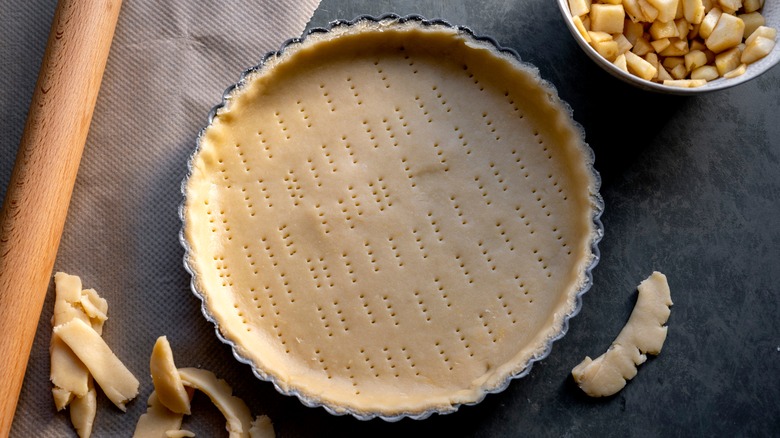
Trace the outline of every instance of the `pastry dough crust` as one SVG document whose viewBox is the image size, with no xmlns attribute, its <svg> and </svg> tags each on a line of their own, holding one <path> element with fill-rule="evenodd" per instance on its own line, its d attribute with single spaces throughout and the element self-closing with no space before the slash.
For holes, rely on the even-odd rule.
<svg viewBox="0 0 780 438">
<path fill-rule="evenodd" d="M 502 385 L 548 347 L 573 309 L 592 257 L 595 182 L 589 152 L 567 109 L 533 69 L 456 29 L 390 21 L 342 27 L 292 46 L 247 77 L 203 133 L 186 187 L 185 234 L 196 287 L 224 337 L 282 390 L 339 411 L 384 415 L 419 414 L 430 410 L 449 411 L 457 404 L 475 402 Z"/>
</svg>

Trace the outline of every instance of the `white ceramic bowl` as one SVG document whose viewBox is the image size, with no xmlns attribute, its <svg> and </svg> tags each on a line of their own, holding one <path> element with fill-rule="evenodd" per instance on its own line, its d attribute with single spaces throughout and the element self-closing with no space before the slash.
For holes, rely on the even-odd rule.
<svg viewBox="0 0 780 438">
<path fill-rule="evenodd" d="M 730 79 L 721 78 L 708 82 L 705 86 L 694 88 L 682 88 L 666 86 L 639 78 L 620 69 L 604 58 L 589 45 L 575 27 L 569 9 L 568 0 L 556 0 L 567 27 L 579 45 L 589 57 L 610 74 L 623 81 L 642 89 L 661 93 L 683 95 L 695 95 L 728 88 L 744 83 L 762 74 L 780 62 L 780 42 L 776 44 L 773 50 L 770 54 L 756 62 L 747 66 L 746 74 Z M 761 12 L 766 21 L 766 25 L 780 30 L 780 0 L 765 0 L 765 4 Z"/>
</svg>

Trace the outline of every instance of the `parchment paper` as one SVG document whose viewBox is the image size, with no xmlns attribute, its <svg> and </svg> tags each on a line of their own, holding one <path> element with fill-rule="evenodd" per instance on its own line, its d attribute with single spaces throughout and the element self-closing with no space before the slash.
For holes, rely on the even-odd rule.
<svg viewBox="0 0 780 438">
<path fill-rule="evenodd" d="M 217 340 L 213 326 L 201 316 L 200 303 L 189 291 L 189 277 L 182 266 L 183 251 L 178 240 L 180 225 L 177 210 L 181 202 L 180 185 L 198 131 L 205 125 L 209 109 L 220 101 L 222 90 L 238 80 L 240 73 L 288 38 L 300 35 L 320 0 L 271 0 L 189 1 L 125 0 L 105 73 L 55 267 L 59 270 L 81 276 L 85 288 L 94 288 L 109 302 L 109 319 L 104 328 L 104 338 L 141 382 L 140 393 L 123 414 L 99 392 L 98 411 L 93 436 L 130 436 L 153 388 L 149 373 L 149 357 L 156 337 L 167 334 L 178 366 L 203 366 L 228 381 L 254 414 L 269 414 L 278 424 L 284 422 L 284 406 L 295 401 L 277 394 L 270 384 L 257 380 L 246 366 L 235 361 L 229 349 Z M 56 3 L 52 0 L 21 1 L 0 1 L 0 129 L 1 133 L 0 180 L 7 185 Z M 43 309 L 13 427 L 11 436 L 76 436 L 67 412 L 56 413 L 50 392 L 48 347 L 51 333 L 50 319 L 53 309 L 53 285 Z M 224 421 L 203 395 L 195 398 L 194 415 L 184 425 L 202 436 L 224 435 Z"/>
</svg>

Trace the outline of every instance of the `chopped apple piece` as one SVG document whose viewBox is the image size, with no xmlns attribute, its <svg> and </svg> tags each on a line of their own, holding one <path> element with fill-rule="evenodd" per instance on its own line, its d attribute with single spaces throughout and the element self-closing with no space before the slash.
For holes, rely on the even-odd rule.
<svg viewBox="0 0 780 438">
<path fill-rule="evenodd" d="M 689 78 L 696 80 L 697 79 L 701 79 L 709 81 L 719 78 L 719 74 L 717 68 L 713 66 L 709 65 L 705 65 L 697 68 L 692 71 Z"/>
<path fill-rule="evenodd" d="M 741 64 L 740 66 L 733 70 L 723 75 L 724 78 L 729 79 L 737 77 L 745 73 L 746 71 L 747 65 L 745 64 Z"/>
<path fill-rule="evenodd" d="M 686 78 L 687 74 L 688 74 L 687 70 L 684 65 L 685 64 L 680 64 L 671 69 L 670 73 L 673 78 L 678 80 Z"/>
<path fill-rule="evenodd" d="M 766 56 L 771 52 L 775 45 L 775 41 L 758 35 L 749 45 L 748 43 L 741 55 L 741 62 L 745 64 L 750 64 Z"/>
<path fill-rule="evenodd" d="M 662 82 L 666 80 L 673 80 L 672 76 L 668 73 L 664 66 L 659 63 L 657 79 L 658 79 L 658 81 Z"/>
<path fill-rule="evenodd" d="M 611 40 L 607 41 L 593 42 L 592 45 L 594 48 L 601 56 L 610 61 L 614 61 L 618 54 L 618 42 Z"/>
<path fill-rule="evenodd" d="M 662 63 L 664 67 L 665 67 L 670 70 L 677 66 L 678 65 L 684 64 L 684 58 L 682 57 L 666 57 Z"/>
<path fill-rule="evenodd" d="M 747 38 L 759 27 L 764 26 L 765 22 L 764 17 L 760 13 L 756 12 L 744 14 L 737 16 L 744 22 L 745 26 L 744 31 L 743 38 Z"/>
<path fill-rule="evenodd" d="M 682 39 L 686 39 L 690 29 L 689 23 L 683 18 L 674 21 L 675 26 L 677 30 L 678 37 Z"/>
<path fill-rule="evenodd" d="M 635 54 L 639 56 L 643 56 L 649 52 L 653 51 L 653 48 L 648 41 L 644 38 L 639 38 L 635 43 L 631 51 Z"/>
<path fill-rule="evenodd" d="M 668 47 L 671 43 L 669 38 L 665 38 L 664 39 L 656 40 L 649 43 L 658 54 Z"/>
<path fill-rule="evenodd" d="M 616 58 L 613 64 L 620 69 L 626 72 L 629 72 L 627 67 L 626 58 L 625 54 L 621 54 L 616 57 Z"/>
<path fill-rule="evenodd" d="M 645 55 L 644 59 L 649 63 L 655 68 L 656 68 L 656 73 L 652 79 L 652 80 L 656 80 L 658 77 L 658 73 L 657 71 L 659 66 L 659 62 L 658 55 L 652 52 Z"/>
<path fill-rule="evenodd" d="M 591 17 L 591 29 L 594 31 L 599 31 L 613 34 L 614 33 L 621 33 L 622 35 L 624 25 L 625 13 L 624 9 L 622 5 L 599 4 L 593 4 L 591 7 L 590 19 Z"/>
<path fill-rule="evenodd" d="M 707 59 L 705 54 L 703 51 L 695 50 L 690 52 L 684 56 L 686 71 L 690 72 L 698 68 L 707 64 Z"/>
<path fill-rule="evenodd" d="M 668 80 L 664 81 L 664 85 L 677 87 L 684 88 L 693 88 L 700 87 L 706 85 L 707 81 L 702 79 L 698 79 L 694 80 Z"/>
<path fill-rule="evenodd" d="M 659 12 L 653 5 L 646 0 L 638 0 L 640 8 L 644 16 L 644 20 L 643 21 L 647 22 L 651 22 L 655 21 L 658 16 Z"/>
<path fill-rule="evenodd" d="M 658 10 L 657 20 L 664 22 L 668 22 L 674 20 L 677 13 L 678 7 L 678 0 L 647 0 L 652 6 Z"/>
<path fill-rule="evenodd" d="M 617 34 L 613 36 L 614 41 L 618 44 L 618 55 L 622 54 L 630 50 L 633 46 L 623 34 Z"/>
<path fill-rule="evenodd" d="M 705 42 L 708 48 L 714 52 L 718 53 L 736 46 L 742 42 L 742 38 L 744 33 L 745 25 L 743 21 L 737 17 L 729 14 L 722 14 L 711 34 L 706 38 Z"/>
<path fill-rule="evenodd" d="M 650 81 L 657 73 L 657 69 L 648 62 L 635 54 L 631 52 L 626 52 L 626 61 L 629 72 L 641 78 Z"/>
<path fill-rule="evenodd" d="M 649 32 L 653 40 L 658 40 L 666 38 L 680 37 L 678 30 L 673 20 L 665 23 L 660 21 L 656 21 L 649 27 Z"/>
<path fill-rule="evenodd" d="M 725 12 L 729 14 L 733 14 L 742 7 L 742 0 L 719 0 L 720 8 Z"/>
<path fill-rule="evenodd" d="M 638 0 L 623 0 L 623 6 L 626 13 L 629 17 L 631 22 L 636 22 L 644 20 L 644 15 L 639 5 Z"/>
<path fill-rule="evenodd" d="M 591 0 L 569 0 L 569 5 L 572 16 L 579 16 L 590 13 L 591 4 Z"/>
<path fill-rule="evenodd" d="M 672 38 L 674 39 L 670 39 L 671 44 L 665 49 L 658 55 L 665 56 L 683 56 L 689 52 L 688 40 L 684 39 Z"/>
<path fill-rule="evenodd" d="M 741 62 L 741 51 L 736 47 L 721 53 L 716 56 L 715 60 L 715 64 L 720 76 L 723 76 L 727 73 L 733 70 L 739 66 Z"/>
<path fill-rule="evenodd" d="M 586 42 L 590 43 L 591 39 L 589 35 L 588 36 L 588 32 L 579 16 L 574 16 L 572 19 L 575 26 L 575 27 L 581 35 L 582 35 Z"/>
<path fill-rule="evenodd" d="M 683 6 L 685 19 L 690 23 L 695 24 L 700 24 L 705 14 L 705 8 L 702 0 L 681 0 Z"/>
<path fill-rule="evenodd" d="M 760 9 L 763 5 L 763 1 L 761 0 L 744 0 L 743 3 L 743 8 L 746 13 L 749 13 L 754 12 Z"/>
<path fill-rule="evenodd" d="M 644 29 L 641 23 L 636 23 L 630 20 L 624 20 L 624 29 L 623 34 L 632 45 L 635 44 L 637 39 L 643 37 Z"/>
<path fill-rule="evenodd" d="M 761 26 L 755 30 L 745 41 L 745 45 L 750 45 L 754 39 L 760 36 L 767 38 L 771 40 L 776 40 L 777 36 L 777 30 L 774 28 L 765 26 Z"/>
<path fill-rule="evenodd" d="M 699 35 L 703 38 L 708 38 L 720 19 L 722 13 L 721 8 L 713 7 L 706 15 L 701 23 L 699 30 Z"/>
</svg>

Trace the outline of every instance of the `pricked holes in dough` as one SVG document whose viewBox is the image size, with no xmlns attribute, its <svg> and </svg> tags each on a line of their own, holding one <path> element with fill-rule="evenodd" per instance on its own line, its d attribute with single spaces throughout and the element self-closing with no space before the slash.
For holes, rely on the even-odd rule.
<svg viewBox="0 0 780 438">
<path fill-rule="evenodd" d="M 440 341 L 436 341 L 434 345 L 435 345 L 437 351 L 445 367 L 450 371 L 451 371 L 455 368 L 453 366 L 450 362 L 449 356 L 446 354 L 445 349 L 441 346 L 441 342 Z"/>
<path fill-rule="evenodd" d="M 427 259 L 428 255 L 425 248 L 425 245 L 418 231 L 418 229 L 414 228 L 412 230 L 413 235 L 419 251 L 419 253 L 422 259 Z"/>
<path fill-rule="evenodd" d="M 452 304 L 449 299 L 449 296 L 441 282 L 440 276 L 439 278 L 438 276 L 433 278 L 434 285 L 443 302 L 444 302 L 447 308 L 451 308 Z"/>
<path fill-rule="evenodd" d="M 496 181 L 501 188 L 504 192 L 508 191 L 508 186 L 505 182 L 505 180 L 497 166 L 494 162 L 490 162 L 489 166 Z"/>
<path fill-rule="evenodd" d="M 465 281 L 469 284 L 473 284 L 474 282 L 473 278 L 471 277 L 470 272 L 466 266 L 464 261 L 460 254 L 456 254 L 458 255 L 455 255 L 455 261 L 460 269 L 462 274 L 463 274 Z"/>
<path fill-rule="evenodd" d="M 404 172 L 408 179 L 410 184 L 413 189 L 417 187 L 417 183 L 416 183 L 414 174 L 412 173 L 406 157 L 402 157 L 401 160 L 401 164 L 404 170 Z"/>
<path fill-rule="evenodd" d="M 321 83 L 320 85 L 320 89 L 322 94 L 323 99 L 325 102 L 330 112 L 334 112 L 336 111 L 336 107 L 333 103 L 333 99 L 329 92 L 326 88 L 325 84 Z"/>
<path fill-rule="evenodd" d="M 447 172 L 449 171 L 449 167 L 447 163 L 446 157 L 444 156 L 443 151 L 440 147 L 439 142 L 434 142 L 433 144 L 433 148 L 440 163 L 443 167 L 443 171 Z"/>
<path fill-rule="evenodd" d="M 341 258 L 344 264 L 344 267 L 352 284 L 357 283 L 357 278 L 355 275 L 351 260 L 346 252 L 341 254 Z"/>
<path fill-rule="evenodd" d="M 428 211 L 427 216 L 428 220 L 436 238 L 438 242 L 443 243 L 444 239 L 443 235 L 441 234 L 441 230 L 437 220 L 433 216 L 433 211 Z"/>
<path fill-rule="evenodd" d="M 388 239 L 389 245 L 394 257 L 398 267 L 403 268 L 404 267 L 404 263 L 399 250 L 398 248 L 398 244 L 397 244 L 392 236 L 391 235 Z"/>
<path fill-rule="evenodd" d="M 347 77 L 346 80 L 358 106 L 360 106 L 364 103 L 360 97 L 360 93 L 357 91 L 356 86 L 353 81 L 351 77 Z"/>
<path fill-rule="evenodd" d="M 450 200 L 454 210 L 462 225 L 467 225 L 468 221 L 465 217 L 463 210 L 457 200 L 455 195 L 451 195 Z"/>
<path fill-rule="evenodd" d="M 288 128 L 284 120 L 279 111 L 275 111 L 274 113 L 274 117 L 275 117 L 279 128 L 282 134 L 286 140 L 290 140 L 291 138 Z"/>
<path fill-rule="evenodd" d="M 419 109 L 422 113 L 423 115 L 426 119 L 427 123 L 432 123 L 433 121 L 429 111 L 425 106 L 425 102 L 421 99 L 419 95 L 415 95 L 415 102 L 416 102 Z"/>
<path fill-rule="evenodd" d="M 507 231 L 506 227 L 503 225 L 501 221 L 497 221 L 495 226 L 500 236 L 506 245 L 510 252 L 515 252 L 515 245 L 512 243 L 511 238 Z"/>
<path fill-rule="evenodd" d="M 422 317 L 424 318 L 426 322 L 431 322 L 431 317 L 428 312 L 428 308 L 423 299 L 421 294 L 419 290 L 415 290 L 414 293 L 415 298 Z"/>
<path fill-rule="evenodd" d="M 474 357 L 474 353 L 471 349 L 470 343 L 467 340 L 465 335 L 459 327 L 455 327 L 455 332 L 459 340 L 463 345 L 464 348 L 469 355 L 469 357 Z"/>
<path fill-rule="evenodd" d="M 298 206 L 300 202 L 304 197 L 304 194 L 301 186 L 295 174 L 293 169 L 289 169 L 283 180 L 286 184 L 286 188 L 292 201 L 294 206 Z"/>
<path fill-rule="evenodd" d="M 411 131 L 408 127 L 408 123 L 405 119 L 405 117 L 398 106 L 397 105 L 394 109 L 395 116 L 397 117 L 398 121 L 404 129 L 407 136 L 411 136 L 412 132 Z"/>
<path fill-rule="evenodd" d="M 461 145 L 464 149 L 465 154 L 467 155 L 471 155 L 472 151 L 470 147 L 469 146 L 469 142 L 463 137 L 465 137 L 459 126 L 454 126 L 453 128 L 457 135 L 459 140 L 461 140 Z"/>
<path fill-rule="evenodd" d="M 379 143 L 376 139 L 376 135 L 373 133 L 372 129 L 369 125 L 368 119 L 364 119 L 362 122 L 363 128 L 365 131 L 371 143 L 373 148 L 375 149 L 379 148 Z"/>
<path fill-rule="evenodd" d="M 368 258 L 373 271 L 378 273 L 380 270 L 374 252 L 369 240 L 364 240 L 364 247 L 366 251 L 366 255 Z"/>
<path fill-rule="evenodd" d="M 492 200 L 491 200 L 487 189 L 485 185 L 482 181 L 480 177 L 478 175 L 474 177 L 474 179 L 477 188 L 482 196 L 484 201 L 488 207 L 492 204 Z"/>
<path fill-rule="evenodd" d="M 496 265 L 492 257 L 489 253 L 488 249 L 485 247 L 484 243 L 481 239 L 478 243 L 479 250 L 483 257 L 488 267 L 492 271 L 496 271 Z"/>
<path fill-rule="evenodd" d="M 493 343 L 494 343 L 498 342 L 494 334 L 494 331 L 490 326 L 487 319 L 486 319 L 484 313 L 479 313 L 478 318 L 482 325 L 485 330 Z"/>
<path fill-rule="evenodd" d="M 390 319 L 396 327 L 400 325 L 397 315 L 393 307 L 388 295 L 382 296 L 382 300 L 385 306 L 387 312 Z"/>
</svg>

